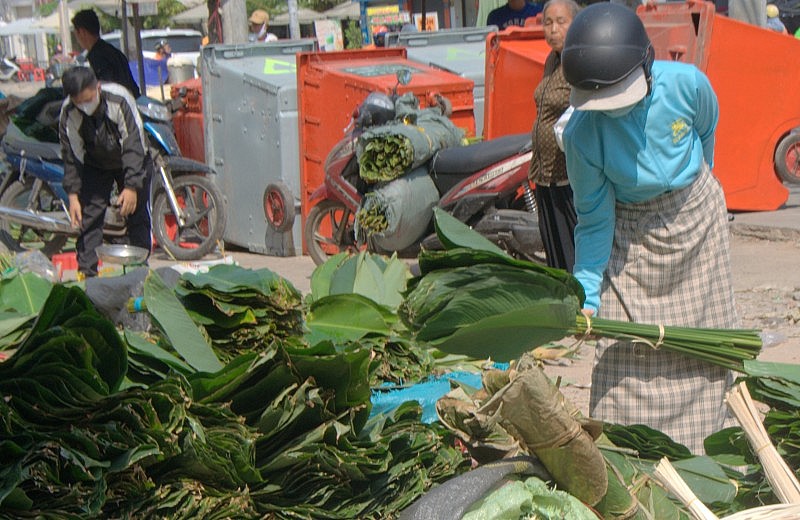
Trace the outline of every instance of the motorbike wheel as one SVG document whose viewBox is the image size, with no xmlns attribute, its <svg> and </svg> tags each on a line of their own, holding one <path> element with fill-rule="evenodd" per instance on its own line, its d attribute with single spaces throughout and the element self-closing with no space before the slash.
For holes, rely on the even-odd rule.
<svg viewBox="0 0 800 520">
<path fill-rule="evenodd" d="M 69 239 L 66 235 L 48 231 L 38 230 L 32 227 L 14 223 L 0 219 L 0 231 L 8 249 L 16 251 L 32 250 L 37 249 L 49 258 L 60 251 Z M 0 205 L 7 207 L 23 210 L 29 208 L 35 211 L 44 213 L 59 212 L 63 215 L 64 210 L 62 201 L 47 185 L 43 185 L 35 201 L 31 201 L 32 193 L 32 184 L 14 181 L 6 189 L 0 197 Z"/>
<path fill-rule="evenodd" d="M 342 252 L 355 252 L 366 248 L 355 243 L 354 224 L 354 213 L 341 202 L 332 200 L 324 200 L 312 208 L 308 215 L 304 229 L 304 241 L 309 254 L 316 265 L 321 265 L 330 257 Z"/>
<path fill-rule="evenodd" d="M 152 225 L 157 242 L 170 256 L 177 260 L 198 260 L 213 250 L 223 235 L 226 219 L 222 194 L 214 183 L 206 177 L 195 175 L 177 176 L 173 182 L 174 191 L 179 205 L 185 214 L 185 225 L 181 226 L 169 203 L 166 192 L 162 189 L 156 193 L 153 204 Z"/>
<path fill-rule="evenodd" d="M 800 184 L 800 133 L 791 133 L 782 139 L 775 151 L 774 162 L 776 171 L 781 179 L 785 182 L 795 184 Z"/>
</svg>

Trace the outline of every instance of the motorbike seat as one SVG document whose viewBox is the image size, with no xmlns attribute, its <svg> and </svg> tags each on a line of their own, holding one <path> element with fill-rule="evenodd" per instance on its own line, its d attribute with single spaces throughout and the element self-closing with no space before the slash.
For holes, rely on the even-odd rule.
<svg viewBox="0 0 800 520">
<path fill-rule="evenodd" d="M 482 141 L 468 146 L 447 148 L 438 152 L 431 161 L 430 174 L 441 195 L 445 193 L 463 179 L 504 159 L 529 150 L 531 145 L 531 133 L 526 133 L 509 135 L 486 141 Z"/>
<path fill-rule="evenodd" d="M 39 159 L 47 161 L 61 161 L 61 148 L 59 143 L 53 143 L 40 141 L 23 133 L 16 124 L 9 123 L 6 134 L 3 138 L 3 150 L 8 155 L 17 155 Z"/>
</svg>

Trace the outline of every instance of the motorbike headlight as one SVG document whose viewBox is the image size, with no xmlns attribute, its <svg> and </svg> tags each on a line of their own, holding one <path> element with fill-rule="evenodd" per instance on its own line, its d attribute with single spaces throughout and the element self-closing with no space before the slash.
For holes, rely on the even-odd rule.
<svg viewBox="0 0 800 520">
<path fill-rule="evenodd" d="M 150 98 L 138 101 L 137 106 L 140 112 L 143 116 L 152 120 L 163 122 L 167 122 L 171 120 L 171 114 L 166 105 Z"/>
</svg>

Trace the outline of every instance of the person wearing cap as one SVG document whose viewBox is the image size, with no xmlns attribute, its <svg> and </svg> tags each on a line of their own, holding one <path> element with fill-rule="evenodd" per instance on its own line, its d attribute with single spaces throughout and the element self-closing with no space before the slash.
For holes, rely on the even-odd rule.
<svg viewBox="0 0 800 520">
<path fill-rule="evenodd" d="M 788 34 L 788 30 L 780 19 L 780 12 L 778 7 L 774 4 L 766 4 L 766 14 L 767 18 L 766 23 L 766 27 L 771 30 L 779 33 Z"/>
<path fill-rule="evenodd" d="M 654 50 L 641 21 L 630 8 L 616 4 L 600 3 L 587 6 L 575 17 L 567 33 L 562 54 L 562 66 L 566 80 L 572 86 L 570 100 L 575 110 L 562 133 L 568 173 L 577 213 L 575 276 L 585 288 L 584 315 L 640 323 L 694 327 L 735 328 L 737 323 L 731 272 L 727 212 L 722 187 L 713 175 L 715 132 L 719 115 L 718 100 L 707 77 L 693 65 L 669 61 L 654 61 Z M 730 370 L 646 344 L 628 341 L 598 340 L 592 378 L 589 413 L 594 418 L 623 425 L 644 424 L 663 432 L 695 453 L 703 453 L 703 439 L 722 428 L 728 414 L 723 399 L 732 382 Z"/>
<path fill-rule="evenodd" d="M 252 12 L 248 20 L 250 25 L 249 26 L 250 35 L 249 36 L 249 41 L 268 42 L 276 41 L 279 39 L 275 34 L 268 32 L 269 18 L 269 14 L 265 10 L 257 9 Z"/>
</svg>

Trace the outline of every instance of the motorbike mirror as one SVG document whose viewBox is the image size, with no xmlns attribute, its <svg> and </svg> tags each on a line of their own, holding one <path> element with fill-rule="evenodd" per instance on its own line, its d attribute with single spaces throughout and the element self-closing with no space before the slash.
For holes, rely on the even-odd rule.
<svg viewBox="0 0 800 520">
<path fill-rule="evenodd" d="M 403 68 L 397 71 L 396 75 L 398 83 L 402 85 L 407 85 L 411 82 L 412 75 L 411 70 Z"/>
</svg>

